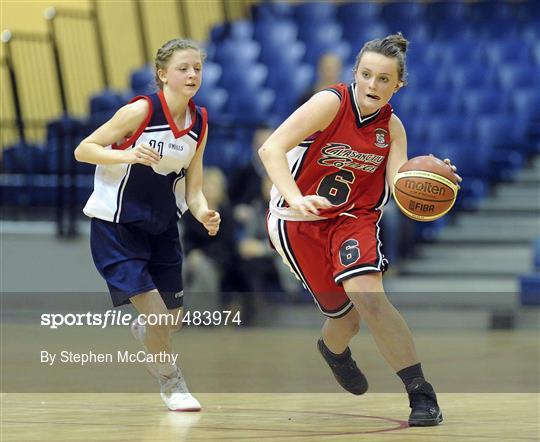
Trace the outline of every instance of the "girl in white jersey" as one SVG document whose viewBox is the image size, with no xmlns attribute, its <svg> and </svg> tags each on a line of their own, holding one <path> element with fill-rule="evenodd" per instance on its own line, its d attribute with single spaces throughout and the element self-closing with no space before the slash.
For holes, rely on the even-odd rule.
<svg viewBox="0 0 540 442">
<path fill-rule="evenodd" d="M 155 62 L 158 93 L 136 98 L 118 111 L 110 120 L 81 142 L 74 152 L 78 161 L 96 164 L 94 191 L 84 209 L 85 214 L 91 217 L 91 248 L 96 267 L 107 282 L 114 306 L 132 303 L 141 315 L 132 325 L 132 331 L 156 362 L 147 368 L 160 380 L 161 396 L 169 409 L 181 411 L 197 411 L 201 408 L 199 403 L 189 392 L 172 352 L 170 333 L 181 326 L 183 295 L 181 275 L 182 257 L 177 225 L 178 218 L 188 209 L 207 230 L 209 235 L 216 235 L 219 229 L 220 214 L 209 208 L 202 191 L 202 161 L 207 132 L 206 111 L 193 103 L 192 99 L 201 85 L 204 53 L 195 43 L 187 40 L 175 39 L 166 43 L 158 50 Z M 165 319 L 169 313 L 180 320 L 173 324 L 166 320 L 156 325 L 146 325 L 144 319 L 153 314 Z"/>
</svg>

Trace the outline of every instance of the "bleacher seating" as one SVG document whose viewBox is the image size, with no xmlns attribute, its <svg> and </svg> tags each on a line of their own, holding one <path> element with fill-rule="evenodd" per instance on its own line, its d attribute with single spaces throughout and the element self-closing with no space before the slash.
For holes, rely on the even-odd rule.
<svg viewBox="0 0 540 442">
<path fill-rule="evenodd" d="M 494 180 L 511 179 L 524 164 L 528 155 L 540 151 L 540 3 L 536 0 L 475 2 L 448 0 L 433 2 L 311 2 L 298 4 L 264 1 L 253 6 L 252 21 L 244 19 L 214 27 L 206 45 L 208 56 L 203 72 L 203 83 L 194 101 L 208 108 L 211 124 L 219 129 L 210 131 L 205 161 L 226 170 L 249 161 L 251 153 L 247 140 L 258 123 L 276 124 L 284 120 L 298 105 L 299 101 L 315 82 L 315 67 L 319 56 L 328 51 L 336 52 L 344 61 L 343 79 L 352 80 L 351 70 L 358 52 L 365 41 L 401 30 L 411 41 L 408 57 L 409 84 L 394 96 L 391 103 L 406 127 L 409 141 L 409 156 L 431 153 L 451 157 L 465 178 L 457 205 L 462 209 L 474 211 Z M 114 91 L 102 91 L 89 98 L 90 115 L 74 129 L 69 123 L 51 123 L 45 146 L 14 145 L 3 151 L 3 170 L 9 174 L 57 174 L 61 152 L 66 165 L 71 164 L 73 143 L 105 121 L 130 97 L 155 90 L 152 66 L 143 66 L 131 73 L 129 90 L 124 94 Z M 429 224 L 424 233 L 427 238 L 448 221 Z M 93 168 L 77 163 L 76 170 L 79 175 L 90 174 Z M 59 145 L 65 134 L 69 134 L 73 141 L 67 148 Z M 28 182 L 17 177 L 20 188 L 29 188 Z"/>
</svg>

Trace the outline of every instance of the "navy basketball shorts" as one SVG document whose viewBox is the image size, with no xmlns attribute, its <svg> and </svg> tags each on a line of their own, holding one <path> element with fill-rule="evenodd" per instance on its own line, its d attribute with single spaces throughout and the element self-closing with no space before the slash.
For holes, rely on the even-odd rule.
<svg viewBox="0 0 540 442">
<path fill-rule="evenodd" d="M 114 223 L 95 218 L 91 218 L 91 251 L 96 268 L 107 283 L 114 307 L 130 303 L 130 298 L 154 289 L 158 290 L 168 309 L 180 308 L 183 304 L 182 265 L 182 252 L 176 223 L 162 233 L 156 234 L 151 234 L 131 224 Z"/>
<path fill-rule="evenodd" d="M 270 213 L 267 220 L 270 241 L 283 260 L 311 294 L 322 313 L 330 318 L 340 318 L 354 308 L 341 283 L 345 280 L 362 274 L 387 271 L 388 263 L 381 250 L 382 244 L 379 238 L 381 212 L 367 212 L 358 217 L 340 216 L 332 219 L 316 221 L 285 221 Z"/>
</svg>

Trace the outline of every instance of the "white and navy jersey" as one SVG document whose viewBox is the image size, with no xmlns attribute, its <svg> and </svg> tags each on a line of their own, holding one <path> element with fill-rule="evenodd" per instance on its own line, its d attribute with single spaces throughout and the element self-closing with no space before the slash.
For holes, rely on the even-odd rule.
<svg viewBox="0 0 540 442">
<path fill-rule="evenodd" d="M 149 113 L 137 131 L 127 139 L 118 144 L 114 143 L 106 148 L 111 149 L 131 149 L 142 143 L 146 143 L 159 152 L 161 159 L 157 165 L 149 166 L 138 164 L 126 164 L 100 165 L 96 167 L 94 182 L 94 190 L 83 210 L 87 216 L 117 223 L 134 223 L 152 233 L 162 232 L 187 210 L 187 204 L 185 198 L 185 173 L 197 149 L 203 140 L 207 126 L 206 109 L 196 106 L 190 99 L 186 113 L 186 121 L 183 130 L 177 127 L 170 113 L 162 91 L 155 94 L 135 97 L 130 102 L 145 98 L 149 105 Z"/>
</svg>

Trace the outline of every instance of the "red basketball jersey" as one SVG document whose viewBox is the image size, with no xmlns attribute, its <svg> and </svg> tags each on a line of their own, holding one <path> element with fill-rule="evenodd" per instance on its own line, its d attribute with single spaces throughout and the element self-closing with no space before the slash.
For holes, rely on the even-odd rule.
<svg viewBox="0 0 540 442">
<path fill-rule="evenodd" d="M 333 206 L 320 212 L 320 216 L 306 216 L 290 208 L 274 186 L 272 190 L 270 209 L 277 217 L 288 220 L 313 220 L 331 218 L 344 214 L 354 215 L 355 211 L 380 209 L 389 199 L 390 191 L 385 179 L 386 164 L 390 148 L 390 141 L 389 121 L 393 111 L 388 103 L 372 115 L 362 117 L 356 98 L 356 83 L 348 85 L 339 84 L 326 89 L 338 95 L 341 102 L 339 110 L 329 127 L 305 140 L 287 154 L 291 172 L 300 190 L 303 195 L 318 195 L 326 197 Z"/>
</svg>

